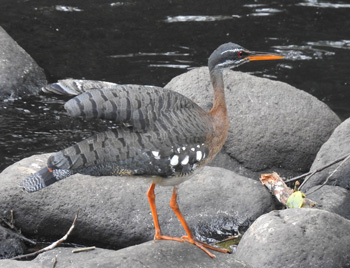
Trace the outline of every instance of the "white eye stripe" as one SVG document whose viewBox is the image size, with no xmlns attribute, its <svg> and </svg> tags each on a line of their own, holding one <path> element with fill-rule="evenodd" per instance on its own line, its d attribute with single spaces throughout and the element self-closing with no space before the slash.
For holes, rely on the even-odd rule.
<svg viewBox="0 0 350 268">
<path fill-rule="evenodd" d="M 236 49 L 226 50 L 222 52 L 221 51 L 221 55 L 222 55 L 226 53 L 232 53 L 230 52 L 234 53 L 239 51 L 242 49 L 237 48 Z"/>
</svg>

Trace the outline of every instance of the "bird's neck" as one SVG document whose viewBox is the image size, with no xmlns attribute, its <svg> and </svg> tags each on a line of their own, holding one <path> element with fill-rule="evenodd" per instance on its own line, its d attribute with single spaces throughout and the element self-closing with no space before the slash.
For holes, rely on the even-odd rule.
<svg viewBox="0 0 350 268">
<path fill-rule="evenodd" d="M 216 120 L 214 121 L 224 121 L 228 119 L 227 116 L 227 109 L 226 105 L 224 87 L 223 74 L 221 70 L 217 70 L 215 69 L 211 71 L 210 72 L 210 76 L 214 91 L 214 95 L 213 106 L 211 110 L 210 111 L 211 116 Z"/>
<path fill-rule="evenodd" d="M 214 133 L 212 140 L 212 149 L 213 157 L 220 151 L 227 137 L 229 124 L 226 105 L 224 87 L 223 74 L 221 70 L 211 70 L 210 73 L 211 81 L 213 86 L 214 92 L 214 99 L 213 106 L 209 113 L 213 121 L 212 120 L 213 125 Z"/>
</svg>

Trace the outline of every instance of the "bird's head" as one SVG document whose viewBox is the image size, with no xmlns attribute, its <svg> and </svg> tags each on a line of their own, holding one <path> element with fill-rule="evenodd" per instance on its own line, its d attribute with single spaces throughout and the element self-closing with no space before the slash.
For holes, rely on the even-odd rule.
<svg viewBox="0 0 350 268">
<path fill-rule="evenodd" d="M 262 60 L 271 60 L 280 59 L 284 56 L 279 55 L 262 52 L 256 52 L 250 51 L 236 44 L 232 43 L 226 43 L 221 45 L 213 52 L 209 58 L 208 63 L 209 70 L 212 71 L 216 69 L 221 70 L 234 68 L 240 65 L 251 61 Z"/>
</svg>

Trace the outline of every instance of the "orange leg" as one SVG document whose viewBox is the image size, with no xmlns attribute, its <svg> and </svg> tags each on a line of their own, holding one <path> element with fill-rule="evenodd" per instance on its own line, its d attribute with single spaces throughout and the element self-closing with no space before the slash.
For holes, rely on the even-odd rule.
<svg viewBox="0 0 350 268">
<path fill-rule="evenodd" d="M 207 248 L 220 252 L 224 253 L 228 253 L 230 251 L 217 248 L 213 246 L 208 245 L 195 239 L 188 225 L 180 211 L 177 202 L 177 189 L 178 188 L 174 187 L 172 197 L 170 202 L 170 206 L 180 221 L 187 235 L 180 238 L 167 236 L 163 236 L 160 229 L 158 219 L 155 203 L 155 196 L 154 192 L 155 184 L 152 184 L 147 194 L 151 208 L 152 213 L 155 227 L 155 235 L 154 240 L 170 240 L 182 242 L 188 242 L 195 245 L 207 253 L 210 257 L 214 258 L 215 256 L 206 249 Z"/>
<path fill-rule="evenodd" d="M 151 209 L 152 214 L 155 228 L 155 233 L 154 240 L 172 240 L 182 242 L 184 241 L 180 238 L 173 237 L 167 236 L 163 236 L 161 232 L 158 220 L 157 209 L 156 211 L 155 196 L 154 191 L 155 185 L 156 184 L 152 183 L 147 193 L 147 195 Z"/>
</svg>

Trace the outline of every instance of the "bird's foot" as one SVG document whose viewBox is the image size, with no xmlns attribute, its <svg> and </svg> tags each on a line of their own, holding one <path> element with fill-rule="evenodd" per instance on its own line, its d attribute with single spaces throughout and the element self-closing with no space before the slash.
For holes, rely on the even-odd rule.
<svg viewBox="0 0 350 268">
<path fill-rule="evenodd" d="M 168 240 L 182 242 L 187 242 L 194 245 L 201 249 L 212 258 L 213 258 L 217 257 L 208 250 L 206 248 L 219 252 L 224 253 L 229 253 L 229 250 L 217 248 L 217 247 L 209 245 L 203 242 L 197 240 L 193 238 L 187 237 L 189 236 L 177 237 L 173 237 L 156 234 L 154 238 L 156 240 Z"/>
<path fill-rule="evenodd" d="M 213 246 L 207 244 L 203 242 L 197 240 L 193 238 L 191 238 L 187 236 L 185 236 L 181 237 L 182 240 L 190 243 L 195 245 L 201 249 L 211 257 L 213 258 L 217 257 L 206 249 L 207 248 L 218 252 L 225 253 L 229 253 L 229 250 L 223 249 Z"/>
</svg>

